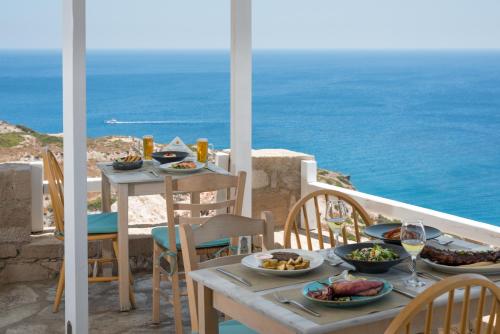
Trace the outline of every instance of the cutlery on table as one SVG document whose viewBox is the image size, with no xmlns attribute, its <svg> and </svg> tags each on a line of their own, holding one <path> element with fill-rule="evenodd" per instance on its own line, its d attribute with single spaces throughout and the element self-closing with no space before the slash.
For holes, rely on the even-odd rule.
<svg viewBox="0 0 500 334">
<path fill-rule="evenodd" d="M 153 170 L 148 171 L 155 176 L 158 177 L 160 177 L 158 176 L 160 175 Z"/>
<path fill-rule="evenodd" d="M 306 312 L 314 316 L 318 317 L 322 316 L 320 314 L 316 312 L 302 304 L 294 300 L 291 300 L 274 293 L 274 298 L 280 303 L 285 304 L 289 304 L 293 305 Z"/>
<path fill-rule="evenodd" d="M 450 245 L 450 244 L 454 242 L 453 238 L 452 240 L 446 240 L 440 241 L 442 240 L 437 240 L 438 244 L 444 246 Z"/>
<path fill-rule="evenodd" d="M 325 258 L 326 262 L 330 265 L 334 267 L 336 267 L 343 263 L 345 262 L 341 259 L 335 260 L 330 260 L 327 258 Z"/>
<path fill-rule="evenodd" d="M 400 289 L 393 286 L 393 291 L 394 291 L 412 299 L 416 297 L 416 296 L 412 294 Z"/>
<path fill-rule="evenodd" d="M 437 281 L 441 281 L 442 279 L 442 278 L 433 274 L 427 272 L 421 271 L 417 271 L 417 275 L 421 277 L 431 279 Z M 410 272 L 400 269 L 398 270 L 408 273 L 412 273 L 413 269 L 413 266 L 410 264 L 408 264 L 408 268 L 410 269 Z"/>
<path fill-rule="evenodd" d="M 229 277 L 234 279 L 247 286 L 252 286 L 252 284 L 245 279 L 232 273 L 221 268 L 216 268 L 216 272 L 217 271 Z"/>
</svg>

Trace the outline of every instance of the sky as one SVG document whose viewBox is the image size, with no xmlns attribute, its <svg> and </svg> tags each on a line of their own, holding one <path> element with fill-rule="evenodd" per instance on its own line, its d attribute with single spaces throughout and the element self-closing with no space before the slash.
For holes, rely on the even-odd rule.
<svg viewBox="0 0 500 334">
<path fill-rule="evenodd" d="M 336 48 L 359 49 L 480 48 L 500 48 L 500 1 L 495 0 L 291 0 L 253 0 L 253 46 L 257 49 L 331 49 Z M 229 49 L 229 0 L 87 0 L 87 47 L 93 49 Z M 0 0 L 0 48 L 15 49 L 57 49 L 61 47 L 62 0 Z"/>
</svg>

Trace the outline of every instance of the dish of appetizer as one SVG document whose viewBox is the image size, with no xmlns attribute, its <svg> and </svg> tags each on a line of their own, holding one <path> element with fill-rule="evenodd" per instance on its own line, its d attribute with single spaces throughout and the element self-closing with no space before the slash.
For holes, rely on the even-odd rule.
<svg viewBox="0 0 500 334">
<path fill-rule="evenodd" d="M 131 155 L 127 155 L 127 156 L 116 159 L 113 161 L 112 166 L 114 169 L 121 170 L 131 170 L 140 168 L 143 164 L 143 159 L 139 156 Z"/>
<path fill-rule="evenodd" d="M 400 240 L 401 236 L 401 224 L 397 223 L 390 223 L 388 224 L 377 224 L 369 226 L 364 229 L 364 234 L 370 237 L 382 240 L 387 243 L 401 244 Z M 424 226 L 427 240 L 433 239 L 439 237 L 442 233 L 441 231 L 433 227 L 428 226 Z"/>
<path fill-rule="evenodd" d="M 310 261 L 305 259 L 297 253 L 289 252 L 277 252 L 270 254 L 272 258 L 262 260 L 261 267 L 266 269 L 285 270 L 296 270 L 305 269 L 309 267 Z"/>
<path fill-rule="evenodd" d="M 308 299 L 316 303 L 322 304 L 326 306 L 335 307 L 350 307 L 369 303 L 377 300 L 383 297 L 392 291 L 393 287 L 391 283 L 385 280 L 376 278 L 372 278 L 354 277 L 352 276 L 346 280 L 342 279 L 331 282 L 324 282 L 318 281 L 307 284 L 303 289 L 303 295 Z"/>
<path fill-rule="evenodd" d="M 204 168 L 204 164 L 200 163 L 196 161 L 187 160 L 183 160 L 183 161 L 171 163 L 163 164 L 158 167 L 166 171 L 174 173 L 192 173 L 200 170 Z"/>
<path fill-rule="evenodd" d="M 294 276 L 306 273 L 317 268 L 322 265 L 324 260 L 322 255 L 312 251 L 296 249 L 280 249 L 264 252 L 251 254 L 245 257 L 241 261 L 242 265 L 253 270 L 264 274 L 268 274 L 280 276 Z"/>
<path fill-rule="evenodd" d="M 358 271 L 366 273 L 382 273 L 388 271 L 393 266 L 399 263 L 410 256 L 401 246 L 392 244 L 368 243 L 363 243 L 349 244 L 337 247 L 335 250 L 335 254 L 347 262 L 355 267 Z"/>
<path fill-rule="evenodd" d="M 161 151 L 157 152 L 154 152 L 152 155 L 153 158 L 162 164 L 180 161 L 184 159 L 188 156 L 188 152 L 176 151 Z"/>
<path fill-rule="evenodd" d="M 480 251 L 443 249 L 427 245 L 423 249 L 420 255 L 423 261 L 432 268 L 436 270 L 448 273 L 469 273 L 492 274 L 500 274 L 500 250 L 484 250 Z"/>
<path fill-rule="evenodd" d="M 357 249 L 353 250 L 347 257 L 354 260 L 363 261 L 375 261 L 375 262 L 396 260 L 400 257 L 394 250 L 384 247 L 378 244 L 374 244 L 373 247 L 369 247 Z"/>
</svg>

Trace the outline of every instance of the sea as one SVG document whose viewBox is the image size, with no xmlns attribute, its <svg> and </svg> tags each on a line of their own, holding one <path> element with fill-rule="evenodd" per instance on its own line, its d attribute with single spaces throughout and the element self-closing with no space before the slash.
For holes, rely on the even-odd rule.
<svg viewBox="0 0 500 334">
<path fill-rule="evenodd" d="M 347 50 L 343 51 L 307 50 L 256 50 L 253 59 L 253 148 L 283 148 L 313 154 L 321 168 L 336 170 L 348 175 L 358 190 L 500 226 L 500 51 L 490 50 L 465 51 L 410 50 L 392 51 Z M 87 52 L 87 75 L 88 137 L 110 135 L 142 136 L 149 133 L 159 142 L 167 142 L 178 135 L 187 143 L 194 143 L 198 137 L 206 137 L 218 148 L 229 147 L 230 58 L 227 50 L 156 51 L 142 50 L 97 51 Z M 0 119 L 16 124 L 23 124 L 41 132 L 62 133 L 61 51 L 30 51 L 2 50 L 0 54 Z M 118 124 L 106 124 L 113 118 Z"/>
</svg>

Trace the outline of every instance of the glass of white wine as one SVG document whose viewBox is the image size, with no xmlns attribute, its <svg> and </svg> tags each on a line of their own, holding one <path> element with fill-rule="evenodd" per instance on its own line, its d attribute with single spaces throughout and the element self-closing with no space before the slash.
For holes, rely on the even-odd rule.
<svg viewBox="0 0 500 334">
<path fill-rule="evenodd" d="M 328 258 L 336 258 L 335 249 L 340 243 L 339 238 L 340 233 L 347 219 L 348 211 L 346 206 L 344 202 L 340 200 L 336 200 L 332 201 L 330 200 L 326 202 L 325 221 L 330 229 L 333 233 L 335 238 L 335 242 L 334 247 L 331 248 L 328 254 Z"/>
<path fill-rule="evenodd" d="M 421 220 L 413 222 L 404 222 L 401 227 L 401 243 L 407 252 L 411 255 L 412 263 L 412 275 L 410 279 L 406 281 L 406 285 L 410 287 L 420 287 L 425 286 L 425 282 L 418 279 L 417 272 L 416 263 L 417 257 L 420 253 L 425 245 L 426 241 L 425 229 L 423 224 Z"/>
</svg>

